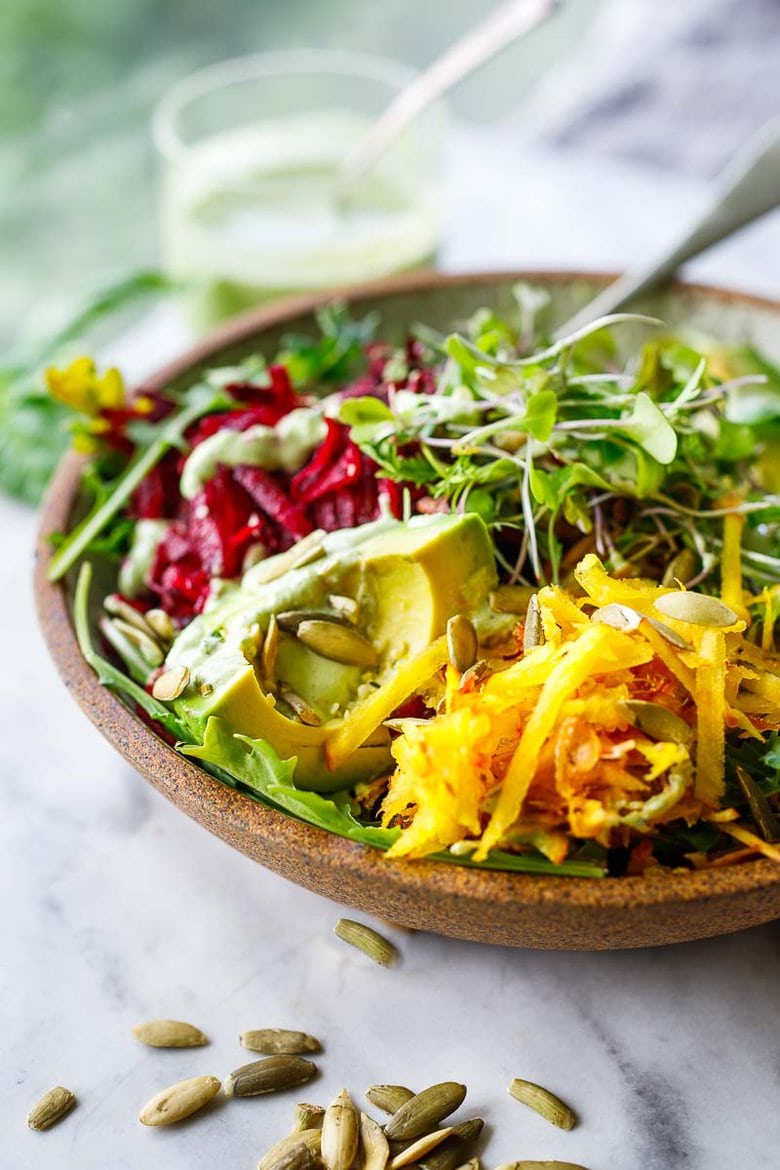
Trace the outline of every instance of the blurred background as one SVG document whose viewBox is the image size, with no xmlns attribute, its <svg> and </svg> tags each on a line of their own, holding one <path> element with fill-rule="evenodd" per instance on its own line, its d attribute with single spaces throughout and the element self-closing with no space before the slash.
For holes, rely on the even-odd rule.
<svg viewBox="0 0 780 1170">
<path fill-rule="evenodd" d="M 450 216 L 469 210 L 471 237 L 460 219 L 454 251 L 445 240 L 444 265 L 586 262 L 598 251 L 604 265 L 629 262 L 629 244 L 666 231 L 678 205 L 686 216 L 709 178 L 749 133 L 780 109 L 780 4 L 775 0 L 689 0 L 676 4 L 647 0 L 568 0 L 561 15 L 465 82 L 451 99 L 454 131 L 450 136 L 446 197 Z M 377 53 L 421 67 L 486 12 L 486 0 L 319 0 L 226 0 L 211 6 L 196 0 L 5 0 L 0 8 L 0 164 L 3 176 L 0 212 L 0 344 L 6 347 L 59 321 L 76 293 L 101 280 L 159 262 L 155 221 L 155 161 L 149 133 L 150 113 L 163 92 L 188 71 L 230 56 L 271 48 L 334 47 Z M 578 253 L 578 208 L 584 199 L 605 226 L 588 234 L 590 252 Z M 522 219 L 511 222 L 509 185 L 534 191 L 522 203 Z M 651 231 L 629 204 L 641 186 L 649 193 L 640 215 L 658 211 Z M 610 241 L 609 221 L 634 215 L 633 229 Z M 559 217 L 532 214 L 551 194 Z M 500 187 L 504 218 L 490 215 L 495 190 Z"/>
</svg>

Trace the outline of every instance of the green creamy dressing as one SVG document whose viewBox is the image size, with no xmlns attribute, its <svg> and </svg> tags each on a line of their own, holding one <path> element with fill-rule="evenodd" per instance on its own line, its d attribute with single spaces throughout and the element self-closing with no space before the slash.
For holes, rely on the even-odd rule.
<svg viewBox="0 0 780 1170">
<path fill-rule="evenodd" d="M 158 519 L 140 519 L 135 526 L 130 549 L 121 565 L 118 580 L 119 591 L 126 597 L 133 598 L 143 593 L 147 585 L 147 580 L 153 565 L 158 545 L 165 535 L 170 521 Z"/>
<path fill-rule="evenodd" d="M 293 410 L 272 427 L 259 424 L 242 431 L 220 430 L 196 446 L 187 459 L 181 474 L 180 489 L 184 499 L 193 499 L 201 489 L 214 475 L 220 465 L 232 467 L 249 465 L 262 468 L 267 471 L 282 471 L 292 473 L 300 469 L 314 450 L 326 438 L 327 430 L 321 406 L 300 408 Z"/>
</svg>

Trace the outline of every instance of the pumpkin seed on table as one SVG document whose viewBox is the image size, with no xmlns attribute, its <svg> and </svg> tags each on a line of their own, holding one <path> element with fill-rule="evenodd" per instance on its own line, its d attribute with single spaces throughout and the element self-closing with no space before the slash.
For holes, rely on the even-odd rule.
<svg viewBox="0 0 780 1170">
<path fill-rule="evenodd" d="M 654 607 L 666 617 L 691 624 L 720 628 L 731 626 L 738 621 L 738 615 L 728 606 L 717 598 L 691 591 L 683 590 L 662 595 L 654 601 Z"/>
<path fill-rule="evenodd" d="M 359 1121 L 357 1111 L 346 1089 L 342 1089 L 325 1111 L 322 1128 L 321 1149 L 321 1158 L 327 1170 L 349 1170 L 357 1152 L 359 1136 Z"/>
<path fill-rule="evenodd" d="M 333 661 L 362 668 L 370 668 L 376 666 L 379 660 L 378 652 L 371 642 L 356 629 L 333 620 L 315 620 L 303 620 L 297 627 L 296 635 L 299 641 L 318 654 Z"/>
<path fill-rule="evenodd" d="M 190 672 L 187 666 L 177 666 L 164 671 L 154 682 L 152 688 L 152 696 L 159 701 L 172 701 L 179 697 L 187 687 L 190 677 Z"/>
<path fill-rule="evenodd" d="M 201 1030 L 187 1022 L 169 1019 L 148 1020 L 135 1026 L 132 1030 L 137 1039 L 148 1046 L 158 1048 L 185 1048 L 202 1046 L 208 1044 L 208 1039 Z"/>
<path fill-rule="evenodd" d="M 309 1170 L 309 1167 L 320 1166 L 319 1156 L 321 1145 L 321 1129 L 312 1128 L 308 1130 L 290 1133 L 276 1143 L 264 1154 L 258 1165 L 258 1170 Z"/>
<path fill-rule="evenodd" d="M 405 1086 L 395 1085 L 376 1085 L 370 1087 L 365 1094 L 368 1101 L 386 1113 L 393 1114 L 415 1095 L 413 1091 Z"/>
<path fill-rule="evenodd" d="M 58 1123 L 72 1110 L 76 1103 L 75 1094 L 70 1090 L 58 1085 L 47 1091 L 33 1107 L 28 1114 L 26 1119 L 28 1127 L 35 1131 L 44 1131 Z"/>
<path fill-rule="evenodd" d="M 461 674 L 471 668 L 477 660 L 479 647 L 477 633 L 471 621 L 464 614 L 457 614 L 449 619 L 446 626 L 446 634 L 449 660 L 453 667 Z"/>
<path fill-rule="evenodd" d="M 484 1121 L 480 1118 L 473 1118 L 455 1126 L 450 1137 L 430 1154 L 420 1159 L 419 1165 L 422 1170 L 457 1170 L 468 1157 L 470 1148 L 479 1137 L 484 1127 Z"/>
<path fill-rule="evenodd" d="M 300 1103 L 296 1105 L 293 1132 L 297 1132 L 322 1128 L 325 1110 L 322 1106 L 305 1103 Z"/>
<path fill-rule="evenodd" d="M 321 1051 L 321 1044 L 316 1038 L 304 1032 L 286 1029 L 266 1028 L 245 1031 L 240 1036 L 240 1044 L 248 1050 L 268 1055 L 296 1055 L 304 1053 L 316 1053 Z"/>
<path fill-rule="evenodd" d="M 453 1133 L 453 1127 L 449 1126 L 432 1132 L 414 1141 L 390 1160 L 390 1170 L 397 1170 L 415 1163 L 445 1141 Z"/>
<path fill-rule="evenodd" d="M 364 924 L 350 919 L 340 918 L 334 927 L 334 934 L 342 940 L 360 950 L 375 962 L 381 965 L 389 967 L 395 963 L 398 957 L 398 950 L 392 943 L 370 927 Z"/>
<path fill-rule="evenodd" d="M 365 1113 L 361 1111 L 359 1127 L 362 1156 L 361 1170 L 385 1170 L 389 1157 L 389 1144 L 382 1128 L 375 1120 Z"/>
<path fill-rule="evenodd" d="M 255 1096 L 290 1088 L 308 1082 L 317 1072 L 316 1065 L 300 1056 L 290 1055 L 277 1055 L 248 1063 L 231 1072 L 225 1081 L 224 1087 L 226 1096 L 244 1097 Z"/>
<path fill-rule="evenodd" d="M 529 1081 L 517 1078 L 510 1083 L 509 1090 L 510 1094 L 517 1100 L 533 1109 L 551 1123 L 559 1128 L 566 1130 L 572 1129 L 576 1123 L 576 1116 L 571 1108 L 548 1089 Z"/>
<path fill-rule="evenodd" d="M 183 1120 L 201 1109 L 215 1097 L 221 1088 L 221 1083 L 216 1076 L 196 1076 L 171 1085 L 156 1095 L 144 1106 L 139 1115 L 139 1121 L 146 1126 L 163 1126 Z"/>
<path fill-rule="evenodd" d="M 454 1082 L 442 1082 L 426 1088 L 411 1098 L 395 1112 L 385 1127 L 385 1133 L 389 1140 L 414 1140 L 428 1134 L 446 1117 L 455 1111 L 463 1102 L 467 1091 L 464 1085 Z"/>
</svg>

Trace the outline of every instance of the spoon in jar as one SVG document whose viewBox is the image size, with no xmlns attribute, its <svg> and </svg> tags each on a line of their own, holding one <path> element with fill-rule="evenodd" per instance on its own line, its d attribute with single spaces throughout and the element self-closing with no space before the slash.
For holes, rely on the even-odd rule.
<svg viewBox="0 0 780 1170">
<path fill-rule="evenodd" d="M 716 181 L 714 197 L 700 217 L 672 247 L 636 271 L 626 273 L 611 284 L 555 331 L 556 338 L 566 336 L 599 317 L 619 310 L 641 295 L 658 287 L 671 277 L 681 265 L 780 205 L 780 117 L 775 117 L 757 133 L 726 167 Z"/>
<path fill-rule="evenodd" d="M 501 50 L 542 23 L 559 6 L 560 0 L 512 0 L 501 6 L 451 46 L 396 96 L 341 163 L 337 178 L 337 198 L 343 205 L 357 180 L 370 170 L 388 147 L 428 106 Z"/>
</svg>

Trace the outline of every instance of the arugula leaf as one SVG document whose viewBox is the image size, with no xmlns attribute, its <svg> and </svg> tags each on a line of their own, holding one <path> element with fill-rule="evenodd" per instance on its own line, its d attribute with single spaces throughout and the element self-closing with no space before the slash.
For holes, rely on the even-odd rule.
<svg viewBox="0 0 780 1170">
<path fill-rule="evenodd" d="M 285 365 L 292 382 L 297 388 L 347 380 L 364 360 L 364 348 L 373 338 L 379 322 L 379 315 L 373 312 L 360 320 L 352 319 L 344 303 L 332 302 L 317 310 L 316 319 L 321 331 L 321 337 L 315 340 L 307 335 L 287 334 L 281 339 L 281 350 L 275 361 Z"/>
</svg>

